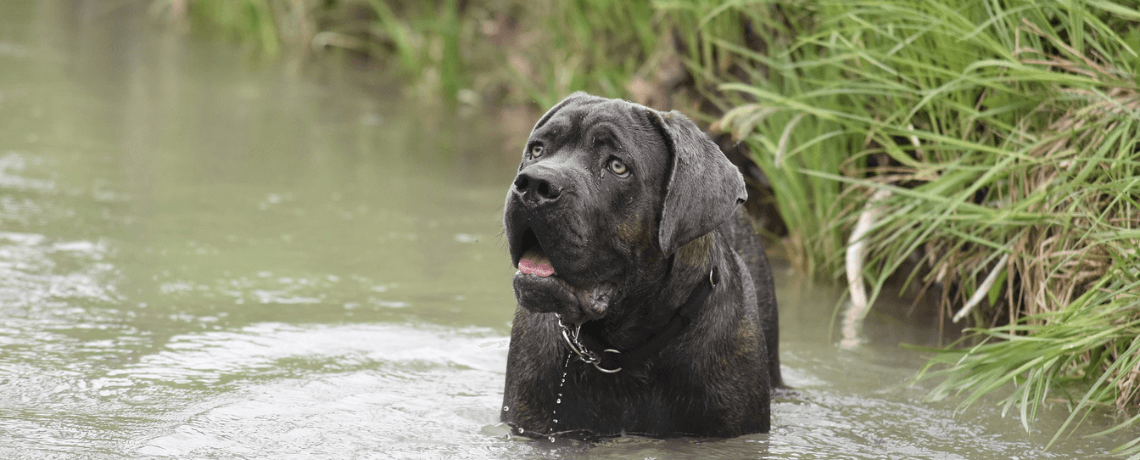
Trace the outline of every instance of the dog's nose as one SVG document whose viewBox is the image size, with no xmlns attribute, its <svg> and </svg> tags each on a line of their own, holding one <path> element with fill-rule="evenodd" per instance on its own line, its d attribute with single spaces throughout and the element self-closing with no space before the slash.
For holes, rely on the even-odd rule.
<svg viewBox="0 0 1140 460">
<path fill-rule="evenodd" d="M 518 174 L 514 182 L 515 190 L 525 199 L 533 201 L 539 204 L 556 201 L 561 195 L 563 191 L 562 188 L 552 181 L 547 175 L 542 172 L 523 172 Z"/>
</svg>

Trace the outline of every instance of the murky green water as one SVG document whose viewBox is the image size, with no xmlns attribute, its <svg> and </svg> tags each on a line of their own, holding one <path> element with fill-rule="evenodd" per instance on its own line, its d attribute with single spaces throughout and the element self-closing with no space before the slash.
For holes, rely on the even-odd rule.
<svg viewBox="0 0 1140 460">
<path fill-rule="evenodd" d="M 933 344 L 937 327 L 907 318 L 904 307 L 881 306 L 847 343 L 827 331 L 838 290 L 806 285 L 778 266 L 784 376 L 798 391 L 775 402 L 772 434 L 717 441 L 620 439 L 595 445 L 510 439 L 497 421 L 513 297 L 500 220 L 503 197 L 518 157 L 487 117 L 454 118 L 287 65 L 258 67 L 229 44 L 185 38 L 165 31 L 139 13 L 139 2 L 9 1 L 0 2 L 0 458 L 515 458 L 528 457 L 643 458 L 874 458 L 986 459 L 1099 457 L 1123 439 L 1071 437 L 1045 453 L 1042 448 L 1065 415 L 1060 409 L 1040 415 L 1033 433 L 1025 433 L 1016 418 L 986 404 L 956 415 L 953 404 L 924 402 L 926 388 L 905 386 L 924 361 L 898 343 Z M 1108 426 L 1096 420 L 1078 435 Z"/>
</svg>

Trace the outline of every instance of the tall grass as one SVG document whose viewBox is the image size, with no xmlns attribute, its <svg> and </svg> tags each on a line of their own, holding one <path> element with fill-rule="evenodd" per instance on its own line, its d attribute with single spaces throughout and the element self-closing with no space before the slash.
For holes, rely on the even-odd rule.
<svg viewBox="0 0 1140 460">
<path fill-rule="evenodd" d="M 620 0 L 537 0 L 520 9 L 518 21 L 526 26 L 518 33 L 526 45 L 504 52 L 514 79 L 512 83 L 525 88 L 527 97 L 542 107 L 548 107 L 573 91 L 584 90 L 610 97 L 621 97 L 627 93 L 626 85 L 634 75 L 644 72 L 668 37 L 660 35 L 659 26 L 660 16 L 649 2 L 632 2 Z"/>
<path fill-rule="evenodd" d="M 168 12 L 177 20 L 187 20 L 197 27 L 219 30 L 237 38 L 261 55 L 272 58 L 286 50 L 306 55 L 312 50 L 330 50 L 366 56 L 391 65 L 389 72 L 402 74 L 405 80 L 433 88 L 432 94 L 454 102 L 462 89 L 469 87 L 465 54 L 471 54 L 471 44 L 478 21 L 461 16 L 459 0 L 408 1 L 364 0 L 336 1 L 308 0 L 154 0 L 153 10 Z"/>
<path fill-rule="evenodd" d="M 206 24 L 213 28 L 234 36 L 243 42 L 252 44 L 267 55 L 274 56 L 281 52 L 283 44 L 304 40 L 311 20 L 307 14 L 313 0 L 157 0 L 152 5 L 152 10 L 167 9 L 179 20 L 189 19 L 197 23 Z"/>
<path fill-rule="evenodd" d="M 503 92 L 502 87 L 510 85 L 509 103 L 527 99 L 547 107 L 571 92 L 583 90 L 612 97 L 625 95 L 627 82 L 636 74 L 652 72 L 652 61 L 668 43 L 668 34 L 661 35 L 660 16 L 651 3 L 614 0 L 540 0 L 529 2 L 494 0 L 480 2 L 385 0 L 154 0 L 156 8 L 189 18 L 193 23 L 223 30 L 271 57 L 283 49 L 332 50 L 366 56 L 377 62 L 394 64 L 390 70 L 399 72 L 408 84 L 423 89 L 425 94 L 455 101 L 464 93 L 471 97 Z"/>
<path fill-rule="evenodd" d="M 919 259 L 907 280 L 940 293 L 947 316 L 972 317 L 978 327 L 961 344 L 982 343 L 939 353 L 926 377 L 944 377 L 935 397 L 966 392 L 965 405 L 1008 383 L 1016 386 L 1005 407 L 1019 407 L 1027 427 L 1033 411 L 1050 396 L 1077 394 L 1069 427 L 1094 409 L 1113 404 L 1126 414 L 1136 414 L 1140 400 L 1140 340 L 1140 79 L 1139 10 L 1108 2 L 864 1 L 816 2 L 816 31 L 770 57 L 776 78 L 722 85 L 724 91 L 741 95 L 742 104 L 721 122 L 753 147 L 759 166 L 771 177 L 790 177 L 775 190 L 795 194 L 782 208 L 811 215 L 811 221 L 801 225 L 804 264 L 834 275 L 841 267 L 831 244 L 848 229 L 873 192 L 883 192 L 873 204 L 879 217 L 861 243 L 868 249 L 863 274 L 872 287 L 871 302 L 906 261 Z M 836 184 L 840 192 L 815 195 L 820 179 Z M 1140 452 L 1140 440 L 1130 450 Z"/>
</svg>

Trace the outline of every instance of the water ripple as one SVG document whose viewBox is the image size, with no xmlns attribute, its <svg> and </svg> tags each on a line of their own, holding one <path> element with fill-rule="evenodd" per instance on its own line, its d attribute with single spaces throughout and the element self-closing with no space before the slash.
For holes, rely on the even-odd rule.
<svg viewBox="0 0 1140 460">
<path fill-rule="evenodd" d="M 300 327 L 266 322 L 235 332 L 208 333 L 175 337 L 166 350 L 116 374 L 130 380 L 151 380 L 166 385 L 195 382 L 214 385 L 227 381 L 227 375 L 273 375 L 277 369 L 301 366 L 304 372 L 259 384 L 259 377 L 236 385 L 236 390 L 216 395 L 214 403 L 139 446 L 138 454 L 161 456 L 255 456 L 265 458 L 344 458 L 366 453 L 384 452 L 380 458 L 438 458 L 490 446 L 506 451 L 520 448 L 507 443 L 504 437 L 490 438 L 482 433 L 483 427 L 497 423 L 505 358 L 505 339 L 478 329 L 454 330 L 424 326 L 370 325 Z"/>
</svg>

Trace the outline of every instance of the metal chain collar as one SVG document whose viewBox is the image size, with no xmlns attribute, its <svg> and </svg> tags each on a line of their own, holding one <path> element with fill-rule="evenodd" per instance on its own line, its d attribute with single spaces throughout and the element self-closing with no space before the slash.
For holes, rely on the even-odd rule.
<svg viewBox="0 0 1140 460">
<path fill-rule="evenodd" d="M 581 324 L 576 325 L 573 330 L 563 323 L 562 318 L 560 314 L 556 314 L 559 326 L 561 330 L 562 336 L 570 348 L 578 357 L 582 362 L 592 365 L 601 372 L 612 374 L 622 371 L 621 367 L 614 369 L 606 369 L 600 366 L 601 358 L 596 354 L 585 347 L 580 340 L 580 334 Z M 615 349 L 604 349 L 603 353 L 607 352 L 620 354 L 621 352 Z"/>
</svg>

